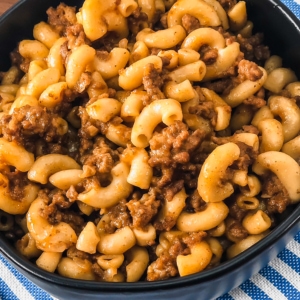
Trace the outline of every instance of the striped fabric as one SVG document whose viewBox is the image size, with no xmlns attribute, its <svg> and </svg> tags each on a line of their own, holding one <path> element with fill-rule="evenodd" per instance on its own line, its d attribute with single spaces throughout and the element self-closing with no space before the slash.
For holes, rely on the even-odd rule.
<svg viewBox="0 0 300 300">
<path fill-rule="evenodd" d="M 300 0 L 281 0 L 281 2 L 285 4 L 300 20 Z"/>
<path fill-rule="evenodd" d="M 238 300 L 257 299 L 274 299 L 278 300 L 295 299 L 300 299 L 300 231 L 295 237 L 278 256 L 274 259 L 264 268 L 257 274 L 237 288 L 231 291 L 227 294 L 217 299 L 218 300 L 225 300 L 234 299 Z"/>
<path fill-rule="evenodd" d="M 292 300 L 300 299 L 300 231 L 291 242 L 286 247 L 282 252 L 257 274 L 237 288 L 215 300 L 267 300 L 271 299 L 282 300 Z M 33 284 L 16 270 L 9 263 L 4 257 L 0 255 L 0 300 L 52 300 L 53 298 L 48 294 Z"/>
<path fill-rule="evenodd" d="M 268 264 L 265 268 L 237 288 L 215 300 L 264 300 L 272 299 L 281 300 L 289 300 L 300 299 L 300 231 L 295 237 L 277 257 Z M 39 288 L 27 279 L 11 266 L 9 262 L 0 254 L 0 300 L 54 300 L 50 295 Z M 280 0 L 299 18 L 300 18 L 300 0 Z"/>
</svg>

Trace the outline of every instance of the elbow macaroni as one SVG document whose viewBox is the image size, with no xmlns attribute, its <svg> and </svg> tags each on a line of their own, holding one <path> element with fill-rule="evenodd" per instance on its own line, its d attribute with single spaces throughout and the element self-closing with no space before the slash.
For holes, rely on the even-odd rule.
<svg viewBox="0 0 300 300">
<path fill-rule="evenodd" d="M 111 183 L 106 187 L 97 186 L 93 188 L 89 191 L 85 193 L 78 194 L 78 199 L 88 205 L 98 208 L 105 208 L 110 207 L 118 203 L 122 199 L 128 197 L 132 190 L 132 185 L 127 182 L 127 180 L 130 170 L 126 164 L 121 162 L 113 168 L 111 172 L 112 178 Z"/>
<path fill-rule="evenodd" d="M 182 110 L 178 101 L 171 99 L 165 99 L 161 100 L 157 100 L 153 102 L 142 110 L 141 114 L 136 118 L 132 129 L 131 140 L 133 144 L 137 147 L 144 148 L 148 146 L 153 133 L 154 128 L 160 123 L 162 122 L 167 125 L 171 125 L 173 123 L 177 120 L 182 120 Z"/>
<path fill-rule="evenodd" d="M 269 151 L 259 155 L 252 169 L 256 174 L 260 175 L 264 174 L 268 170 L 270 170 L 277 175 L 283 185 L 287 190 L 289 194 L 291 200 L 294 204 L 300 200 L 300 170 L 297 162 L 293 158 L 286 154 L 282 152 L 273 151 Z"/>
<path fill-rule="evenodd" d="M 84 30 L 87 36 L 91 41 L 95 41 L 103 36 L 109 31 L 115 31 L 119 33 L 122 37 L 126 37 L 128 33 L 128 26 L 125 18 L 120 12 L 116 10 L 117 6 L 117 3 L 101 0 L 86 0 L 83 4 L 80 14 L 80 16 Z M 126 9 L 123 5 L 123 2 L 121 1 L 121 6 L 120 10 L 124 13 L 128 7 Z"/>
<path fill-rule="evenodd" d="M 31 204 L 35 199 L 38 195 L 39 187 L 33 184 L 28 184 L 28 185 L 24 187 L 24 195 L 22 199 L 13 199 L 10 194 L 9 187 L 9 182 L 7 178 L 2 174 L 0 173 L 1 184 L 0 189 L 0 209 L 10 214 L 17 215 L 25 214 L 28 210 Z"/>
<path fill-rule="evenodd" d="M 148 28 L 146 28 L 139 32 L 136 37 L 136 40 L 144 42 L 147 47 L 150 48 L 156 47 L 162 49 L 166 49 L 174 47 L 180 43 L 186 37 L 186 33 L 184 29 L 181 25 L 175 25 L 175 26 L 162 30 L 154 32 L 154 31 Z"/>
<path fill-rule="evenodd" d="M 23 237 L 14 244 L 19 252 L 36 263 L 39 268 L 75 279 L 116 282 L 137 282 L 147 276 L 147 280 L 160 280 L 175 276 L 187 276 L 223 263 L 225 251 L 229 260 L 262 239 L 278 221 L 273 215 L 282 192 L 288 205 L 300 202 L 300 171 L 298 163 L 300 156 L 300 110 L 297 101 L 300 94 L 300 85 L 295 72 L 287 67 L 281 57 L 270 55 L 260 40 L 263 59 L 256 57 L 259 62 L 250 62 L 255 71 L 263 76 L 252 80 L 241 40 L 251 38 L 254 25 L 247 17 L 247 2 L 239 1 L 229 9 L 224 9 L 218 0 L 122 0 L 118 1 L 86 0 L 78 10 L 66 6 L 65 18 L 69 21 L 57 26 L 51 20 L 38 22 L 33 29 L 33 39 L 20 40 L 17 49 L 21 57 L 1 76 L 0 93 L 0 218 L 0 231 L 14 231 L 14 222 L 22 228 Z M 275 195 L 267 189 L 268 180 L 275 179 L 282 191 Z M 235 236 L 234 226 L 241 226 L 246 237 Z M 231 209 L 244 212 L 238 220 Z M 173 246 L 180 245 L 180 253 L 175 254 Z M 150 246 L 157 257 L 149 253 Z M 173 274 L 165 272 L 169 266 Z M 232 244 L 225 250 L 226 242 Z"/>
<path fill-rule="evenodd" d="M 209 263 L 210 263 L 212 256 L 212 252 L 207 242 L 203 241 L 201 242 L 196 244 L 191 247 L 191 254 L 185 256 L 181 255 L 178 255 L 176 260 L 180 276 L 184 276 L 196 273 L 201 271 L 206 268 Z"/>
<path fill-rule="evenodd" d="M 179 230 L 186 232 L 196 231 L 207 230 L 214 228 L 224 221 L 227 216 L 229 211 L 227 206 L 222 202 L 216 202 L 208 203 L 205 210 L 191 214 L 186 212 L 182 212 L 179 216 L 177 220 L 177 226 Z"/>
<path fill-rule="evenodd" d="M 234 192 L 234 188 L 230 182 L 226 182 L 225 184 L 221 184 L 222 177 L 224 177 L 226 170 L 239 156 L 240 152 L 239 148 L 236 144 L 232 143 L 228 143 L 223 145 L 216 148 L 209 156 L 202 167 L 198 180 L 198 191 L 203 200 L 207 202 L 219 202 L 230 196 Z"/>
<path fill-rule="evenodd" d="M 26 149 L 19 145 L 15 142 L 14 141 L 10 142 L 3 138 L 0 138 L 0 159 L 1 163 L 5 163 L 5 164 L 13 166 L 18 170 L 22 172 L 26 172 L 30 170 L 30 169 L 34 163 L 34 155 L 26 150 Z"/>
<path fill-rule="evenodd" d="M 219 17 L 217 13 L 212 6 L 211 6 L 204 1 L 200 0 L 191 2 L 187 0 L 178 0 L 170 9 L 167 17 L 168 27 L 171 27 L 180 24 L 181 26 L 182 18 L 185 14 L 189 14 L 193 16 L 199 20 L 200 24 L 208 27 L 219 26 L 221 22 Z"/>
<path fill-rule="evenodd" d="M 119 71 L 119 86 L 125 90 L 132 90 L 139 87 L 142 83 L 144 68 L 149 64 L 153 64 L 155 68 L 156 69 L 160 71 L 162 70 L 162 61 L 160 57 L 152 55 L 150 55 L 135 62 L 128 67 Z"/>
<path fill-rule="evenodd" d="M 149 157 L 148 153 L 145 149 L 137 148 L 127 148 L 123 153 L 121 159 L 124 162 L 130 165 L 130 171 L 127 177 L 127 182 L 132 185 L 138 187 L 142 189 L 148 189 L 150 186 L 153 174 L 153 170 L 148 163 Z"/>
<path fill-rule="evenodd" d="M 36 242 L 37 247 L 41 250 L 49 252 L 62 252 L 67 249 L 72 245 L 76 243 L 77 239 L 77 235 L 69 224 L 62 222 L 56 225 L 52 225 L 45 219 L 39 214 L 47 206 L 42 199 L 37 198 L 31 204 L 27 214 L 27 225 L 29 232 Z"/>
</svg>

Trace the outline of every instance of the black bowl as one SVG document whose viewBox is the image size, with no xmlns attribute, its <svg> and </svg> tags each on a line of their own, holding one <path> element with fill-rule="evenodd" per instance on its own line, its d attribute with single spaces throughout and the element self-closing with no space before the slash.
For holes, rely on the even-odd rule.
<svg viewBox="0 0 300 300">
<path fill-rule="evenodd" d="M 236 257 L 212 269 L 193 275 L 156 282 L 118 283 L 112 283 L 94 282 L 65 278 L 58 275 L 45 272 L 29 261 L 23 259 L 0 232 L 0 251 L 19 271 L 37 285 L 59 299 L 108 299 L 123 299 L 127 297 L 131 299 L 151 299 L 155 297 L 159 299 L 213 299 L 235 288 L 261 269 L 284 248 L 287 243 L 293 238 L 300 229 L 300 205 L 298 205 L 269 235 L 249 249 Z M 293 68 L 300 78 L 300 21 L 278 0 L 246 0 L 249 19 L 254 22 L 255 31 L 265 33 L 265 44 L 269 45 L 272 53 L 282 56 L 285 66 Z M 4 70 L 10 66 L 9 54 L 16 46 L 17 41 L 26 38 L 32 38 L 32 27 L 42 19 L 46 20 L 46 11 L 49 6 L 57 6 L 62 0 L 21 0 L 0 18 L 0 69 Z M 83 0 L 67 0 L 65 4 L 81 7 Z"/>
</svg>

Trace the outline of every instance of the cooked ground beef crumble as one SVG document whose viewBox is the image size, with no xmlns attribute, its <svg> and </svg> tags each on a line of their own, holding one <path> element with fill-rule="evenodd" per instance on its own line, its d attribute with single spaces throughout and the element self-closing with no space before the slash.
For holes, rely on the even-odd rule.
<svg viewBox="0 0 300 300">
<path fill-rule="evenodd" d="M 82 71 L 75 85 L 64 90 L 61 95 L 62 101 L 53 107 L 45 107 L 38 104 L 16 106 L 12 111 L 10 102 L 0 93 L 1 112 L 0 121 L 0 138 L 25 149 L 37 158 L 50 154 L 69 155 L 80 167 L 82 172 L 71 185 L 64 189 L 56 187 L 51 180 L 45 184 L 38 182 L 30 182 L 26 172 L 21 172 L 11 163 L 1 158 L 1 175 L 0 186 L 12 200 L 19 204 L 26 203 L 25 187 L 32 184 L 39 189 L 38 196 L 46 206 L 38 213 L 51 226 L 66 224 L 79 236 L 89 222 L 96 228 L 97 234 L 105 236 L 119 233 L 125 228 L 131 231 L 137 248 L 144 247 L 149 257 L 149 262 L 141 278 L 148 281 L 163 280 L 180 275 L 176 259 L 180 255 L 191 255 L 193 247 L 202 243 L 208 246 L 212 237 L 218 242 L 224 253 L 220 259 L 205 267 L 210 268 L 226 261 L 226 250 L 232 245 L 248 237 L 249 233 L 243 225 L 243 220 L 250 211 L 239 206 L 236 200 L 237 196 L 249 191 L 246 181 L 239 187 L 234 178 L 235 174 L 253 174 L 251 168 L 260 153 L 255 144 L 237 140 L 237 134 L 249 134 L 261 141 L 261 131 L 249 122 L 232 131 L 231 124 L 221 130 L 216 130 L 222 113 L 232 115 L 237 108 L 222 102 L 232 90 L 245 82 L 255 83 L 262 78 L 263 72 L 261 68 L 270 56 L 270 50 L 264 43 L 263 33 L 247 35 L 226 29 L 220 25 L 211 27 L 223 37 L 225 46 L 238 42 L 240 50 L 233 64 L 212 80 L 190 81 L 195 97 L 182 105 L 183 117 L 167 125 L 161 122 L 156 126 L 146 149 L 148 157 L 142 159 L 154 173 L 147 189 L 135 185 L 112 206 L 99 208 L 83 202 L 80 197 L 94 189 L 108 190 L 115 179 L 117 192 L 126 188 L 118 182 L 119 174 L 111 174 L 114 167 L 119 164 L 127 150 L 135 147 L 131 140 L 134 118 L 122 118 L 122 109 L 116 109 L 107 122 L 97 119 L 88 109 L 100 99 L 117 99 L 122 104 L 130 93 L 119 85 L 118 76 L 127 70 L 120 70 L 117 76 L 110 76 L 93 69 L 91 62 Z M 159 10 L 151 17 L 150 12 L 138 6 L 126 19 L 129 31 L 127 38 L 121 38 L 113 30 L 96 40 L 89 40 L 77 8 L 62 3 L 55 8 L 51 7 L 47 10 L 48 24 L 54 32 L 65 39 L 58 51 L 62 69 L 66 69 L 72 53 L 84 44 L 95 49 L 95 54 L 100 61 L 107 62 L 110 58 L 110 51 L 116 47 L 131 51 L 136 41 L 136 34 L 144 29 L 160 30 L 169 28 L 168 10 Z M 219 228 L 186 232 L 180 232 L 177 227 L 177 220 L 180 213 L 199 214 L 207 209 L 211 203 L 204 202 L 198 183 L 198 178 L 207 158 L 214 149 L 228 143 L 233 143 L 238 147 L 239 155 L 219 179 L 218 186 L 232 185 L 234 191 L 231 196 L 224 200 L 228 208 L 228 215 L 222 222 L 225 228 L 221 235 L 215 235 Z M 142 110 L 154 101 L 162 101 L 167 98 L 164 86 L 170 79 L 171 66 L 178 57 L 172 55 L 180 49 L 181 42 L 169 49 L 149 48 L 145 39 L 142 45 L 147 49 L 147 53 L 132 55 L 128 61 L 152 55 L 161 57 L 161 68 L 150 63 L 139 70 L 142 74 L 141 85 L 133 89 L 134 94 L 143 91 L 142 103 L 134 103 Z M 275 173 L 270 172 L 258 176 L 262 187 L 255 197 L 259 204 L 256 210 L 261 209 L 272 222 L 271 229 L 276 225 L 276 216 L 283 213 L 291 203 L 288 191 Z M 82 251 L 74 244 L 63 252 L 62 256 L 79 262 L 87 262 L 91 276 L 99 281 L 112 280 L 117 270 L 108 271 L 97 262 L 98 257 L 109 253 L 101 253 L 98 246 L 94 253 Z M 273 93 L 261 87 L 243 99 L 240 104 L 253 115 L 263 107 L 268 106 L 267 99 Z M 12 84 L 20 84 L 30 70 L 30 59 L 22 56 L 17 48 L 10 54 L 12 64 L 19 71 Z M 204 44 L 197 50 L 205 67 L 216 66 L 222 58 L 223 52 L 209 44 Z M 183 14 L 180 22 L 187 35 L 195 30 L 205 27 L 201 20 L 190 14 Z M 25 235 L 20 220 L 25 219 L 25 214 L 15 218 L 10 229 L 4 235 L 14 243 Z M 130 262 L 127 248 L 118 270 L 125 275 L 114 279 L 126 281 L 126 267 Z M 181 190 L 186 194 L 182 210 L 178 213 L 172 205 Z M 226 13 L 237 4 L 236 0 L 217 0 Z M 299 105 L 299 96 L 292 96 L 286 89 L 280 93 Z M 213 91 L 221 100 L 209 99 L 204 92 L 204 88 Z M 148 239 L 139 239 L 137 232 Z M 6 72 L 0 72 L 0 78 L 4 78 Z M 64 73 L 59 81 L 67 80 Z M 105 224 L 99 227 L 100 221 L 105 219 Z M 153 120 L 157 117 L 153 111 Z M 163 49 L 167 55 L 162 56 Z M 165 218 L 158 217 L 165 214 Z M 166 208 L 170 209 L 167 215 Z"/>
</svg>

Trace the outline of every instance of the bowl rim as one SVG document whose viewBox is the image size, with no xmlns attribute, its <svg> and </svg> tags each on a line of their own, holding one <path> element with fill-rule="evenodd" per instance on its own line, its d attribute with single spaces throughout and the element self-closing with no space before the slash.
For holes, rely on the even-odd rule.
<svg viewBox="0 0 300 300">
<path fill-rule="evenodd" d="M 256 257 L 262 252 L 270 248 L 286 234 L 295 227 L 300 228 L 300 203 L 297 206 L 289 216 L 277 226 L 265 237 L 257 243 L 245 251 L 233 258 L 225 262 L 214 268 L 190 275 L 182 277 L 171 278 L 163 281 L 157 281 L 149 282 L 145 281 L 130 283 L 101 282 L 95 281 L 89 281 L 67 278 L 57 274 L 50 273 L 39 268 L 35 264 L 24 258 L 22 258 L 15 248 L 4 241 L 0 238 L 0 253 L 9 260 L 21 269 L 37 277 L 50 283 L 72 287 L 79 289 L 87 289 L 109 291 L 112 289 L 126 291 L 143 291 L 157 289 L 168 289 L 176 287 L 188 286 L 190 285 L 209 281 L 225 275 L 235 269 L 252 259 Z"/>
<path fill-rule="evenodd" d="M 117 291 L 142 291 L 161 289 L 170 289 L 176 287 L 189 286 L 195 284 L 212 280 L 217 277 L 220 277 L 234 269 L 239 267 L 242 263 L 254 258 L 260 253 L 271 247 L 275 242 L 279 240 L 293 228 L 300 227 L 300 204 L 297 204 L 291 214 L 277 226 L 264 238 L 250 248 L 233 258 L 211 269 L 194 274 L 182 277 L 171 278 L 166 280 L 150 282 L 144 281 L 141 282 L 127 283 L 88 281 L 63 277 L 61 275 L 50 273 L 39 268 L 34 264 L 21 256 L 12 245 L 5 241 L 0 232 L 0 253 L 11 262 L 24 271 L 29 273 L 35 277 L 53 284 L 86 290 L 97 290 L 110 291 L 113 289 Z M 279 0 L 269 0 L 267 1 L 275 7 L 273 8 L 278 8 L 288 21 L 296 28 L 300 36 L 300 21 L 290 10 L 286 5 Z M 20 0 L 0 16 L 0 27 L 12 13 L 12 12 L 29 0 Z M 251 0 L 245 1 L 251 5 Z"/>
</svg>

